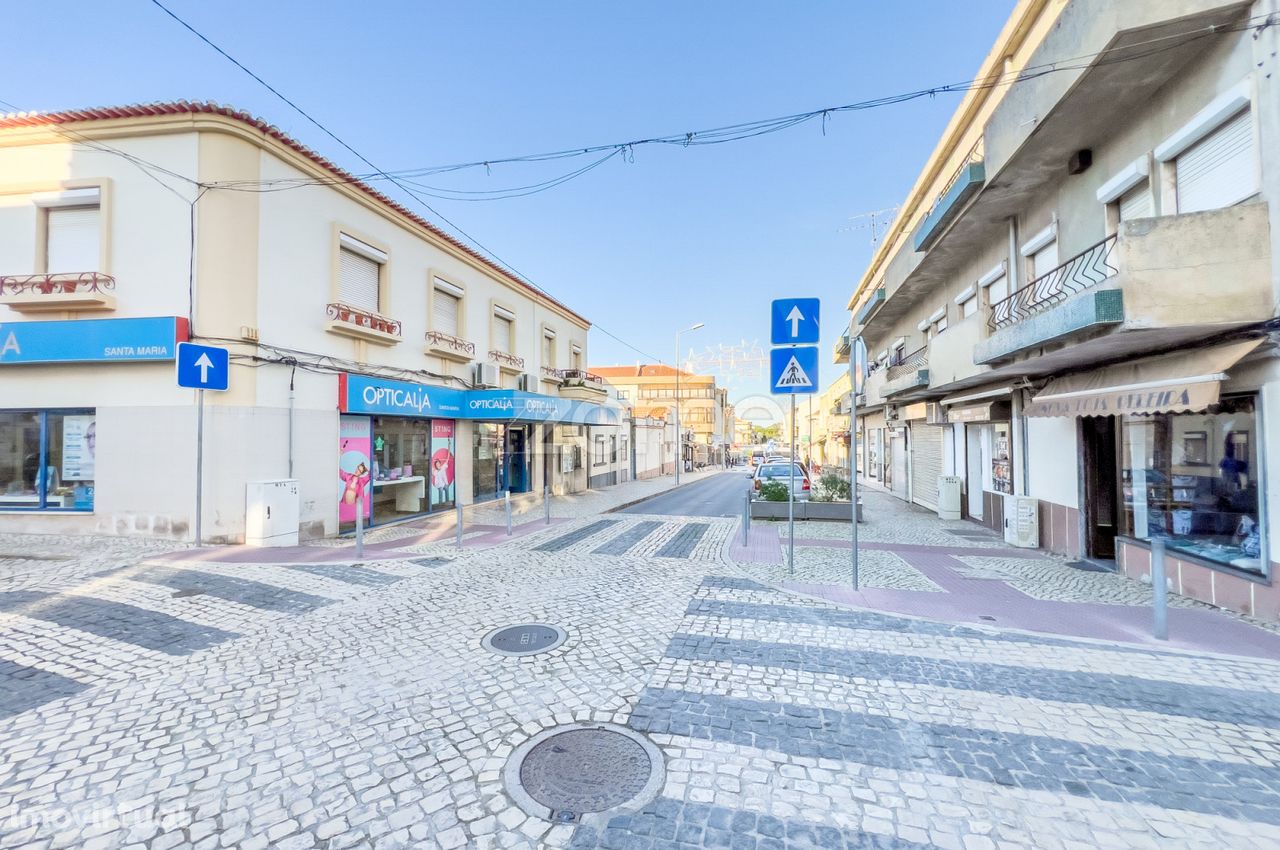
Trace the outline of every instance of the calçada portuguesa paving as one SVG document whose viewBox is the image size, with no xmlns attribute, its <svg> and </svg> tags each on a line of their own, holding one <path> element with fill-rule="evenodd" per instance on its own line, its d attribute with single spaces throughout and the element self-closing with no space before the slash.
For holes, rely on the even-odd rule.
<svg viewBox="0 0 1280 850">
<path fill-rule="evenodd" d="M 1114 639 L 1001 626 L 1025 601 L 1079 607 L 1091 624 L 1111 609 L 1119 619 L 1142 602 L 1144 589 L 1115 576 L 1080 572 L 1036 553 L 1020 553 L 882 496 L 868 495 L 861 594 L 846 589 L 847 526 L 804 525 L 798 532 L 796 576 L 781 565 L 779 527 L 756 525 L 743 548 L 736 519 L 606 513 L 640 485 L 557 505 L 549 526 L 535 504 L 520 515 L 512 538 L 490 517 L 477 519 L 460 550 L 446 527 L 427 523 L 380 532 L 359 564 L 348 547 L 311 547 L 315 557 L 268 564 L 269 551 L 185 550 L 152 542 L 0 537 L 0 847 L 205 847 L 944 848 L 1280 848 L 1280 637 L 1239 618 L 1182 602 L 1170 620 L 1174 638 L 1189 614 L 1250 638 L 1232 655 L 1187 624 L 1182 644 L 1158 645 L 1124 626 Z M 512 753 L 547 729 L 575 723 L 624 727 L 660 748 L 663 773 L 654 797 L 635 812 L 554 822 L 522 811 L 508 791 Z M 557 625 L 566 641 L 543 655 L 499 656 L 480 645 L 493 628 L 524 621 Z M 995 621 L 970 622 L 969 582 L 993 592 Z"/>
</svg>

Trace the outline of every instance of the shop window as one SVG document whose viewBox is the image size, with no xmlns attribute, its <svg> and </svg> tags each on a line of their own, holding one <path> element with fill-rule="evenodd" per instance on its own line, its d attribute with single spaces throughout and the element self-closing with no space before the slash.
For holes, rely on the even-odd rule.
<svg viewBox="0 0 1280 850">
<path fill-rule="evenodd" d="M 96 413 L 90 411 L 19 411 L 0 412 L 0 509 L 12 509 L 92 511 L 94 506 L 96 448 Z"/>
<path fill-rule="evenodd" d="M 1168 548 L 1214 562 L 1256 572 L 1264 571 L 1261 557 L 1259 435 L 1254 396 L 1228 397 L 1207 412 L 1124 417 L 1122 433 L 1121 475 L 1123 496 L 1122 528 L 1125 533 L 1144 541 L 1156 536 L 1167 538 Z"/>
<path fill-rule="evenodd" d="M 475 501 L 497 498 L 505 488 L 503 465 L 505 430 L 503 425 L 490 423 L 477 422 L 472 425 L 473 441 L 473 492 Z"/>
</svg>

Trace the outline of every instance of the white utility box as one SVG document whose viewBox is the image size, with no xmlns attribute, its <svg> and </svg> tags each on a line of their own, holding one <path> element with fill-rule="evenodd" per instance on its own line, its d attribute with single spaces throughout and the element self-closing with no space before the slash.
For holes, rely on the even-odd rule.
<svg viewBox="0 0 1280 850">
<path fill-rule="evenodd" d="M 299 522 L 300 506 L 298 480 L 284 480 L 248 482 L 246 497 L 246 545 L 268 547 L 297 545 L 299 541 Z"/>
<path fill-rule="evenodd" d="M 937 513 L 939 518 L 945 520 L 959 520 L 961 516 L 961 510 L 963 479 L 957 476 L 938 476 L 938 490 Z"/>
<path fill-rule="evenodd" d="M 1022 548 L 1039 548 L 1039 530 L 1038 499 L 1025 496 L 1006 495 L 1004 499 L 1004 539 L 1007 544 Z"/>
</svg>

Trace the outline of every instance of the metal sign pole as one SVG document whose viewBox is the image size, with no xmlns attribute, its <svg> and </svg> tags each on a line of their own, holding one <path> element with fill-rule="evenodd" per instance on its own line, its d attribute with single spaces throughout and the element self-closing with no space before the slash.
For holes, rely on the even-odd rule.
<svg viewBox="0 0 1280 850">
<path fill-rule="evenodd" d="M 197 389 L 198 404 L 197 427 L 197 454 L 195 516 L 195 540 L 197 548 L 203 546 L 202 526 L 203 445 L 204 403 L 204 389 Z"/>
<path fill-rule="evenodd" d="M 456 545 L 461 548 L 463 544 L 463 509 L 461 504 L 456 501 L 456 492 L 455 495 L 456 532 Z"/>
<path fill-rule="evenodd" d="M 791 401 L 790 442 L 791 446 L 790 479 L 788 506 L 788 537 L 789 547 L 788 556 L 789 572 L 794 576 L 794 520 L 796 448 L 796 437 L 795 417 L 796 409 L 795 396 L 793 392 L 790 396 Z"/>
<path fill-rule="evenodd" d="M 1153 537 L 1151 541 L 1151 574 L 1153 593 L 1153 610 L 1154 620 L 1153 627 L 1154 637 L 1160 640 L 1167 640 L 1168 636 L 1167 617 L 1167 607 L 1168 587 L 1166 579 L 1166 565 L 1165 561 L 1166 541 L 1160 537 Z"/>
<path fill-rule="evenodd" d="M 855 340 L 850 352 L 850 401 L 849 436 L 850 442 L 849 457 L 851 509 L 852 513 L 851 554 L 851 565 L 852 587 L 856 592 L 859 588 L 858 522 L 859 521 L 857 467 L 856 460 L 857 445 L 856 426 L 856 411 L 858 362 L 857 340 Z"/>
<path fill-rule="evenodd" d="M 550 485 L 544 485 L 544 524 L 549 525 L 551 520 Z"/>
<path fill-rule="evenodd" d="M 364 552 L 364 502 L 363 485 L 357 493 L 356 498 L 356 556 L 358 560 L 362 560 Z"/>
<path fill-rule="evenodd" d="M 750 525 L 751 503 L 751 491 L 749 488 L 745 494 L 742 529 L 742 544 L 745 548 L 748 544 Z"/>
<path fill-rule="evenodd" d="M 505 518 L 506 524 L 506 533 L 509 537 L 512 533 L 512 511 L 510 495 L 510 491 L 504 491 Z"/>
</svg>

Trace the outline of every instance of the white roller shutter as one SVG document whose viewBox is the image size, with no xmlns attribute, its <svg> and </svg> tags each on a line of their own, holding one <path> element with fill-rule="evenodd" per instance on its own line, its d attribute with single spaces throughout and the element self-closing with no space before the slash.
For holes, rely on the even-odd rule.
<svg viewBox="0 0 1280 850">
<path fill-rule="evenodd" d="M 1258 160 L 1256 151 L 1250 110 L 1245 109 L 1179 155 L 1175 161 L 1178 213 L 1184 213 L 1221 208 L 1235 204 L 1259 192 Z"/>
<path fill-rule="evenodd" d="M 938 498 L 938 478 L 942 473 L 943 447 L 943 430 L 940 426 L 912 423 L 910 429 L 911 475 L 912 487 L 911 491 L 912 501 L 930 509 L 936 509 Z"/>
<path fill-rule="evenodd" d="M 511 320 L 498 316 L 494 316 L 494 348 L 501 352 L 508 353 L 512 353 L 512 324 Z"/>
<path fill-rule="evenodd" d="M 1056 239 L 1032 255 L 1032 263 L 1033 267 L 1032 280 L 1038 279 L 1047 274 L 1058 266 L 1058 247 Z"/>
<path fill-rule="evenodd" d="M 379 312 L 379 284 L 380 264 L 345 247 L 340 249 L 339 289 L 338 296 L 342 303 L 374 313 Z"/>
<path fill-rule="evenodd" d="M 99 271 L 100 259 L 100 212 L 97 206 L 53 208 L 48 210 L 46 272 L 53 274 Z"/>
<path fill-rule="evenodd" d="M 457 296 L 438 288 L 433 292 L 433 310 L 432 329 L 436 331 L 454 336 L 459 336 L 459 304 L 460 300 Z"/>
<path fill-rule="evenodd" d="M 1128 221 L 1140 218 L 1150 217 L 1154 214 L 1151 193 L 1145 181 L 1120 197 L 1118 204 L 1120 221 Z"/>
</svg>

